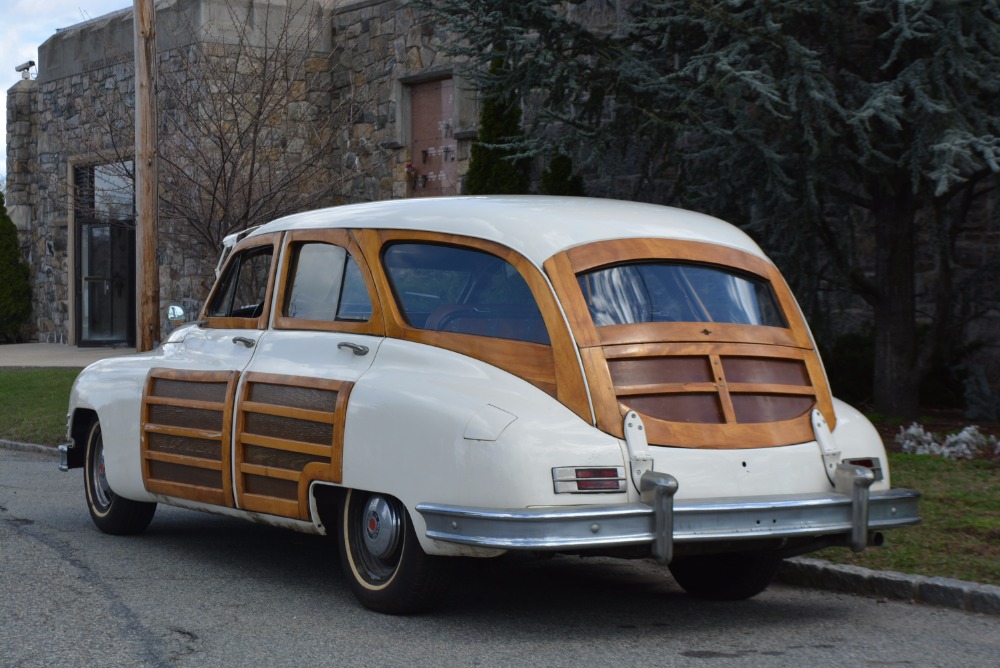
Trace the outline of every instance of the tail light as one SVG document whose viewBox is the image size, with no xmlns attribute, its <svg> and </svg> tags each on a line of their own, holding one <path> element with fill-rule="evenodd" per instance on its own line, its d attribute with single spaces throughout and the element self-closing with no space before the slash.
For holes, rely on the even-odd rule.
<svg viewBox="0 0 1000 668">
<path fill-rule="evenodd" d="M 842 463 L 865 467 L 873 471 L 875 477 L 875 481 L 879 481 L 884 479 L 882 466 L 879 458 L 868 457 L 870 458 L 862 458 L 844 459 Z"/>
<path fill-rule="evenodd" d="M 555 493 L 616 493 L 625 491 L 625 467 L 616 467 L 556 467 L 552 469 L 552 474 Z"/>
</svg>

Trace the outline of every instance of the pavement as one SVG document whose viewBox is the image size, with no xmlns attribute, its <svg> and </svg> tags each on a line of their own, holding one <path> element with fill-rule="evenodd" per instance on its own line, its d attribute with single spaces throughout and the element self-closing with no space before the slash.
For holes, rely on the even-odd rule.
<svg viewBox="0 0 1000 668">
<path fill-rule="evenodd" d="M 821 559 L 799 557 L 785 560 L 778 573 L 777 580 L 786 584 L 857 595 L 959 609 L 974 613 L 1000 616 L 1000 587 L 947 578 L 913 575 L 890 571 L 877 571 L 861 567 L 831 563 Z M 80 348 L 59 344 L 29 343 L 0 345 L 0 368 L 9 367 L 84 367 L 95 361 L 109 357 L 135 353 L 133 348 Z M 54 447 L 0 440 L 0 448 L 37 452 L 57 458 L 58 453 Z"/>
</svg>

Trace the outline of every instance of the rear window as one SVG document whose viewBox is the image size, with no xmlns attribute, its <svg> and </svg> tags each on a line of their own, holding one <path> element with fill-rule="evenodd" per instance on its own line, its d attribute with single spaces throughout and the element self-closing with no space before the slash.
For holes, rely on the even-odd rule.
<svg viewBox="0 0 1000 668">
<path fill-rule="evenodd" d="M 603 268 L 580 274 L 578 280 L 595 325 L 601 326 L 659 322 L 701 322 L 783 327 L 788 327 L 769 282 L 756 276 L 732 271 L 718 266 L 677 262 L 643 262 Z"/>
</svg>

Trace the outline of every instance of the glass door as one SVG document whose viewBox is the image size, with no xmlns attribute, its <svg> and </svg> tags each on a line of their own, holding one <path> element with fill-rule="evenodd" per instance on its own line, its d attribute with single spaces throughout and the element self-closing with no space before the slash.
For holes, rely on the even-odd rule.
<svg viewBox="0 0 1000 668">
<path fill-rule="evenodd" d="M 81 274 L 80 332 L 79 345 L 134 345 L 134 264 L 135 252 L 134 229 L 120 225 L 93 223 L 82 225 L 80 266 Z"/>
</svg>

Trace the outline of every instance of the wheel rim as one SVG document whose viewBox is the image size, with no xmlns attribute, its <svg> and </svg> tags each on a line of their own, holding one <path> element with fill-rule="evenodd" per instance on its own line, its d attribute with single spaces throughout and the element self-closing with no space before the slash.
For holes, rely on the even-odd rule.
<svg viewBox="0 0 1000 668">
<path fill-rule="evenodd" d="M 351 542 L 358 561 L 359 570 L 368 582 L 379 583 L 391 579 L 399 565 L 402 549 L 402 538 L 405 528 L 403 511 L 398 501 L 381 495 L 373 494 L 359 501 L 356 512 L 350 523 L 351 531 Z"/>
<path fill-rule="evenodd" d="M 91 485 L 95 505 L 102 509 L 106 509 L 110 506 L 114 496 L 108 483 L 106 473 L 103 448 L 103 440 L 99 431 L 95 436 L 92 448 Z"/>
</svg>

